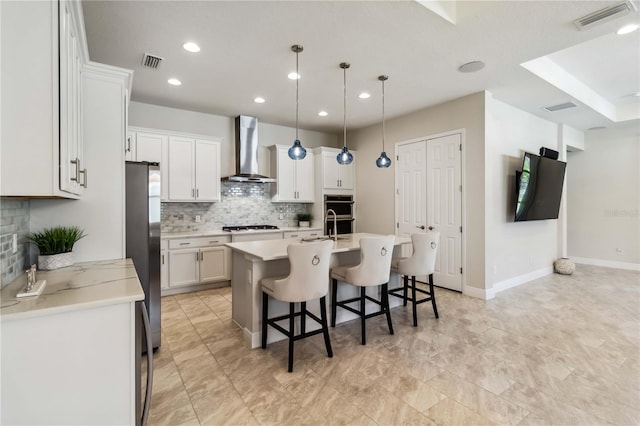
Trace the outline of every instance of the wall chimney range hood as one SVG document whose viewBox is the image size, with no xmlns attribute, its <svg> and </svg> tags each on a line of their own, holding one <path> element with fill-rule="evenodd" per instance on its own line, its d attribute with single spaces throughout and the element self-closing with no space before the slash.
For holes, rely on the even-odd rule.
<svg viewBox="0 0 640 426">
<path fill-rule="evenodd" d="M 241 115 L 235 118 L 235 147 L 236 169 L 236 174 L 222 179 L 224 180 L 238 182 L 271 183 L 277 181 L 275 179 L 258 174 L 258 121 L 256 117 Z"/>
</svg>

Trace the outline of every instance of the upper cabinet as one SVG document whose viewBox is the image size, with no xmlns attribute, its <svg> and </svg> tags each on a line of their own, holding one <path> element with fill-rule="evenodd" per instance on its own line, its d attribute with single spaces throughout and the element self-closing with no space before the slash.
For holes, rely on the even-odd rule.
<svg viewBox="0 0 640 426">
<path fill-rule="evenodd" d="M 300 160 L 292 160 L 288 155 L 288 151 L 289 147 L 278 145 L 269 146 L 270 152 L 272 177 L 276 178 L 277 182 L 271 186 L 275 190 L 272 199 L 275 202 L 297 202 L 312 203 L 315 201 L 314 192 L 314 154 L 309 149 L 304 159 Z"/>
<path fill-rule="evenodd" d="M 354 160 L 350 165 L 342 165 L 338 164 L 336 158 L 340 150 L 333 148 L 322 147 L 317 149 L 316 155 L 321 155 L 321 165 L 323 189 L 327 190 L 353 190 L 355 179 L 355 153 L 353 150 Z"/>
<path fill-rule="evenodd" d="M 169 136 L 165 134 L 155 132 L 140 128 L 130 127 L 127 133 L 126 143 L 124 148 L 126 161 L 143 161 L 160 163 L 161 179 L 163 183 L 161 186 L 161 201 L 168 201 L 168 192 L 166 183 L 168 180 L 167 153 Z"/>
<path fill-rule="evenodd" d="M 213 140 L 174 136 L 170 136 L 168 143 L 168 177 L 167 181 L 168 191 L 168 201 L 201 202 L 207 202 L 220 201 L 220 143 Z"/>
<path fill-rule="evenodd" d="M 0 196 L 78 198 L 87 185 L 87 176 L 90 172 L 83 160 L 82 71 L 88 59 L 83 22 L 81 1 L 2 2 L 1 24 L 2 54 L 2 81 L 1 100 L 4 107 L 1 112 L 1 179 Z"/>
</svg>

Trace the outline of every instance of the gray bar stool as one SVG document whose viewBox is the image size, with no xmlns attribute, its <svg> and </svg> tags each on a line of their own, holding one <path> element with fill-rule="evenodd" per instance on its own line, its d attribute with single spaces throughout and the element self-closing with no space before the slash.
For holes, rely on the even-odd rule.
<svg viewBox="0 0 640 426">
<path fill-rule="evenodd" d="M 413 254 L 407 258 L 395 259 L 392 263 L 392 271 L 402 274 L 403 278 L 404 286 L 399 288 L 389 290 L 389 294 L 398 297 L 403 298 L 403 305 L 406 306 L 408 301 L 412 301 L 413 313 L 413 326 L 417 327 L 417 305 L 431 300 L 436 319 L 439 318 L 436 303 L 433 281 L 433 274 L 435 270 L 435 264 L 439 242 L 440 233 L 436 231 L 430 231 L 426 233 L 416 233 L 411 235 L 413 250 Z M 416 288 L 416 275 L 428 275 L 429 292 L 420 288 Z M 408 277 L 411 276 L 411 286 L 412 294 L 410 298 L 408 295 Z M 428 297 L 417 299 L 417 292 L 427 295 Z"/>
<path fill-rule="evenodd" d="M 289 340 L 288 371 L 293 372 L 293 355 L 294 341 L 321 333 L 323 333 L 328 357 L 333 356 L 328 330 L 326 308 L 326 295 L 328 291 L 328 284 L 329 271 L 333 241 L 329 240 L 315 243 L 300 243 L 287 245 L 287 249 L 290 265 L 290 272 L 287 277 L 271 278 L 265 278 L 260 281 L 263 294 L 262 325 L 262 348 L 266 350 L 267 342 L 267 330 L 269 325 L 286 335 Z M 268 318 L 268 302 L 269 296 L 280 301 L 289 302 L 289 314 L 273 318 Z M 306 310 L 306 301 L 319 299 L 321 319 Z M 323 327 L 306 333 L 305 325 L 307 315 Z M 300 334 L 295 336 L 294 321 L 296 316 L 300 316 Z M 289 329 L 282 328 L 277 322 L 289 319 Z M 295 312 L 295 303 L 300 303 L 300 312 Z"/>
<path fill-rule="evenodd" d="M 331 269 L 332 287 L 332 315 L 331 326 L 335 328 L 337 306 L 361 316 L 361 344 L 366 345 L 366 332 L 365 319 L 384 314 L 386 315 L 390 334 L 394 334 L 389 308 L 388 285 L 395 237 L 391 235 L 382 237 L 366 237 L 360 239 L 361 263 L 354 266 L 339 266 Z M 337 301 L 337 280 L 360 287 L 360 296 L 342 301 Z M 366 295 L 366 288 L 372 286 L 382 286 L 380 301 Z M 364 311 L 366 299 L 380 305 L 380 311 L 368 314 Z M 358 310 L 347 304 L 360 301 Z"/>
</svg>

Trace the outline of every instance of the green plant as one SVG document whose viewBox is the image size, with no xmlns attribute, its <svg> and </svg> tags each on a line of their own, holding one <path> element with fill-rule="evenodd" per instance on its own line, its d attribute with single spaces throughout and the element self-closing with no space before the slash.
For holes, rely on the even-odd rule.
<svg viewBox="0 0 640 426">
<path fill-rule="evenodd" d="M 313 219 L 313 215 L 310 213 L 297 213 L 296 218 L 299 221 L 310 221 Z"/>
<path fill-rule="evenodd" d="M 39 249 L 41 255 L 50 255 L 71 252 L 75 243 L 85 236 L 84 231 L 76 226 L 66 227 L 61 226 L 45 229 L 41 232 L 36 232 L 29 235 L 28 240 L 35 244 Z"/>
</svg>

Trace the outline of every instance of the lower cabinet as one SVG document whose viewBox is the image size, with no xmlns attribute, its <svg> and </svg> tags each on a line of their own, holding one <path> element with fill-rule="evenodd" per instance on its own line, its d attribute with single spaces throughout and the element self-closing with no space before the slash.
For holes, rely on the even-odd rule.
<svg viewBox="0 0 640 426">
<path fill-rule="evenodd" d="M 284 239 L 295 238 L 307 238 L 322 237 L 323 233 L 322 234 L 322 230 L 318 230 L 317 229 L 313 230 L 293 231 L 288 231 L 284 232 L 284 236 L 283 234 Z"/>
<path fill-rule="evenodd" d="M 231 240 L 227 236 L 213 237 L 178 239 L 169 241 L 168 257 L 163 258 L 169 263 L 165 266 L 168 270 L 168 284 L 166 288 L 174 288 L 230 280 L 231 276 L 231 250 L 223 245 Z"/>
</svg>

